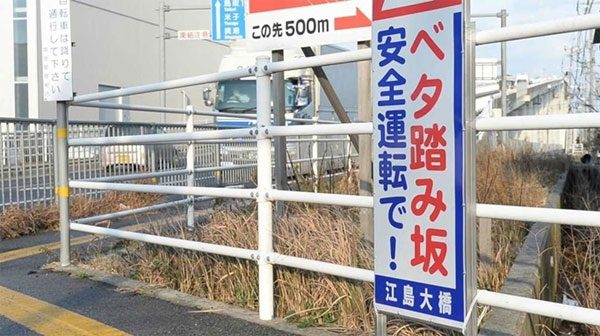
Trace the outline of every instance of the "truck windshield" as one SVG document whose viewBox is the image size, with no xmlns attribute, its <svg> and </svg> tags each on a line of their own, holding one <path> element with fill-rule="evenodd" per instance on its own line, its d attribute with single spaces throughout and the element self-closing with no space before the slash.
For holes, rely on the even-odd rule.
<svg viewBox="0 0 600 336">
<path fill-rule="evenodd" d="M 216 104 L 215 109 L 222 112 L 245 113 L 256 113 L 256 80 L 232 80 L 219 82 L 218 86 Z M 296 97 L 296 92 L 293 83 L 287 79 L 285 82 L 285 94 L 286 108 L 290 108 L 295 105 Z"/>
</svg>

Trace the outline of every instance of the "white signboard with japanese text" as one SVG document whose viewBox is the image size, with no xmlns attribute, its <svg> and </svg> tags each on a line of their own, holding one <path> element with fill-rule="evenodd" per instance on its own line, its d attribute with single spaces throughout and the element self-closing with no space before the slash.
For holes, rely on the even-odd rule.
<svg viewBox="0 0 600 336">
<path fill-rule="evenodd" d="M 249 0 L 248 13 L 246 23 L 246 39 L 248 48 L 252 50 L 268 50 L 283 49 L 348 42 L 366 41 L 371 39 L 371 17 L 372 0 Z"/>
<path fill-rule="evenodd" d="M 43 72 L 43 88 L 45 101 L 64 101 L 73 99 L 72 76 L 72 56 L 71 39 L 70 0 L 44 0 L 40 1 L 42 61 Z"/>
<path fill-rule="evenodd" d="M 183 30 L 177 32 L 177 36 L 178 40 L 206 40 L 211 38 L 211 34 L 209 30 Z"/>
<path fill-rule="evenodd" d="M 398 1 L 374 0 L 372 41 L 373 59 L 373 131 L 375 254 L 375 304 L 378 311 L 400 315 L 407 318 L 459 329 L 464 327 L 467 308 L 465 302 L 465 214 L 463 115 L 463 0 Z"/>
</svg>

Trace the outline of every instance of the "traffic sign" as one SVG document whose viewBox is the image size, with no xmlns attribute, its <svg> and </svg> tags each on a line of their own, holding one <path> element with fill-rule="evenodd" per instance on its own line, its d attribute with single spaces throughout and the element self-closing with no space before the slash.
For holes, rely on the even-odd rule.
<svg viewBox="0 0 600 336">
<path fill-rule="evenodd" d="M 70 27 L 71 23 L 70 16 L 70 0 L 45 0 L 40 2 L 40 11 L 42 58 L 42 64 L 44 99 L 46 101 L 66 101 L 73 99 L 72 76 L 71 32 Z"/>
<path fill-rule="evenodd" d="M 374 0 L 372 45 L 373 55 L 373 131 L 375 254 L 375 306 L 378 311 L 458 329 L 464 329 L 468 306 L 466 298 L 465 262 L 465 188 L 464 184 L 465 148 L 463 134 L 463 0 L 392 1 Z"/>
<path fill-rule="evenodd" d="M 177 32 L 177 36 L 178 40 L 204 40 L 209 39 L 211 38 L 211 34 L 209 30 L 183 30 Z"/>
<path fill-rule="evenodd" d="M 246 12 L 244 4 L 245 0 L 212 0 L 212 4 L 211 8 L 212 14 L 212 40 L 219 41 L 241 39 L 245 38 L 245 18 Z"/>
<path fill-rule="evenodd" d="M 372 0 L 248 0 L 249 4 L 246 28 L 246 39 L 248 48 L 254 50 L 268 50 L 292 48 L 307 46 L 370 40 L 370 32 L 372 8 Z"/>
</svg>

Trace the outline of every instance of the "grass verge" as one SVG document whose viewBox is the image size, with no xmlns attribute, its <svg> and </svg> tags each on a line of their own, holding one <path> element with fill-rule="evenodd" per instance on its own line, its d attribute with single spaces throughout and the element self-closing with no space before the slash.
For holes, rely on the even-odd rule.
<svg viewBox="0 0 600 336">
<path fill-rule="evenodd" d="M 10 207 L 0 214 L 0 240 L 15 238 L 44 231 L 57 229 L 59 224 L 58 218 L 59 214 L 57 206 L 53 205 L 39 205 L 27 208 L 17 207 Z M 128 192 L 109 192 L 100 198 L 72 197 L 70 204 L 70 214 L 73 219 L 81 218 L 113 212 L 121 211 L 125 209 L 143 207 L 157 202 L 161 197 L 154 194 L 144 194 Z"/>
<path fill-rule="evenodd" d="M 594 309 L 600 309 L 600 228 L 585 227 L 563 226 L 562 231 L 562 253 L 560 273 L 561 281 L 560 288 L 564 295 L 581 306 Z M 570 169 L 566 187 L 563 196 L 563 206 L 572 209 L 600 211 L 600 168 L 577 165 Z M 560 332 L 564 334 L 600 336 L 600 327 L 596 327 L 571 323 L 562 323 Z"/>
<path fill-rule="evenodd" d="M 257 267 L 253 262 L 134 242 L 120 243 L 118 252 L 110 255 L 99 255 L 82 261 L 95 269 L 129 277 L 158 286 L 172 288 L 183 292 L 256 310 L 258 299 Z M 275 298 L 277 316 L 303 327 L 318 326 L 349 335 L 371 333 L 374 320 L 372 285 L 300 270 L 276 267 Z M 277 220 L 274 230 L 274 246 L 278 253 L 368 269 L 373 268 L 373 250 L 371 245 L 362 240 L 358 225 L 358 209 L 293 204 L 289 206 L 286 216 Z M 564 171 L 563 158 L 550 157 L 535 153 L 485 149 L 478 154 L 478 197 L 480 202 L 535 206 L 543 204 L 548 190 L 560 172 Z M 200 229 L 193 233 L 187 233 L 184 224 L 175 222 L 155 228 L 151 233 L 221 245 L 256 249 L 257 235 L 256 208 L 227 209 L 216 209 Z M 514 257 L 527 232 L 526 226 L 512 223 L 496 223 L 499 227 L 494 232 L 496 257 L 490 268 L 480 268 L 479 281 L 482 288 L 497 290 L 505 278 Z M 451 332 L 394 320 L 387 331 L 392 335 L 445 335 Z M 357 182 L 355 174 L 336 178 L 337 183 L 319 183 L 319 189 L 335 193 L 355 193 Z M 299 181 L 299 190 L 312 190 L 313 184 Z"/>
</svg>

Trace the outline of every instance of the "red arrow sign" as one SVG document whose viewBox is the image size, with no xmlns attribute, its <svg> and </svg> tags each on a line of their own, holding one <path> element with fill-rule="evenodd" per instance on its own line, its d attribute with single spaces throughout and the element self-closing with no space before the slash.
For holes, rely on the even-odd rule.
<svg viewBox="0 0 600 336">
<path fill-rule="evenodd" d="M 365 15 L 358 7 L 356 10 L 356 15 L 347 17 L 340 17 L 335 19 L 335 29 L 338 30 L 358 28 L 371 26 L 371 22 L 370 18 Z"/>
<path fill-rule="evenodd" d="M 349 0 L 251 0 L 249 8 L 250 13 L 266 12 L 270 11 L 302 7 L 332 3 L 340 2 Z"/>
</svg>

